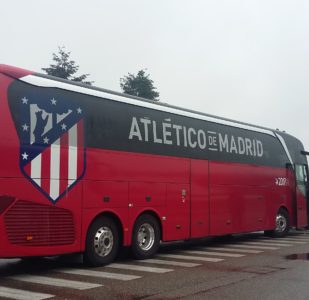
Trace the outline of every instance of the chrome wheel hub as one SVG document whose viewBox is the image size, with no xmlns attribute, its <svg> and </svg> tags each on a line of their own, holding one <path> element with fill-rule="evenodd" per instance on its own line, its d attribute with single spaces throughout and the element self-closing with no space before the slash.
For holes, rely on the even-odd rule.
<svg viewBox="0 0 309 300">
<path fill-rule="evenodd" d="M 287 221 L 285 217 L 283 215 L 279 214 L 276 217 L 276 230 L 277 232 L 281 232 L 285 231 L 285 230 L 287 226 Z"/>
<path fill-rule="evenodd" d="M 94 238 L 94 247 L 96 254 L 102 257 L 104 257 L 110 254 L 113 248 L 114 243 L 114 239 L 113 234 L 110 228 L 108 227 L 102 227 L 97 230 L 97 231 Z"/>
<path fill-rule="evenodd" d="M 144 251 L 149 251 L 147 250 L 151 249 L 154 244 L 155 238 L 155 233 L 153 227 L 148 223 L 144 223 L 139 227 L 138 234 L 137 239 L 138 237 L 138 244 L 141 250 L 142 249 Z"/>
</svg>

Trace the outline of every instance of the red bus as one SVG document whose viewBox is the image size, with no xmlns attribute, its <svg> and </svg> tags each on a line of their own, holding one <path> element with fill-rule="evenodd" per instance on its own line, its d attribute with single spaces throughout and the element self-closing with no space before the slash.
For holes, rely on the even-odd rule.
<svg viewBox="0 0 309 300">
<path fill-rule="evenodd" d="M 130 246 L 138 259 L 145 259 L 155 254 L 161 242 L 191 239 L 263 230 L 267 234 L 277 237 L 286 235 L 290 227 L 302 227 L 307 225 L 307 184 L 308 172 L 306 154 L 300 141 L 286 133 L 197 112 L 63 80 L 4 65 L 0 65 L 0 258 L 57 255 L 68 253 L 84 253 L 85 261 L 94 266 L 111 263 L 121 246 Z"/>
</svg>

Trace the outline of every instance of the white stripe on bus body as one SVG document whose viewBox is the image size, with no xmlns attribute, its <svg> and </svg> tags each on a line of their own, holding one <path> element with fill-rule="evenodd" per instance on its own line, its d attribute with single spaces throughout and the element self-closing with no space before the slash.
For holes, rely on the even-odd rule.
<svg viewBox="0 0 309 300">
<path fill-rule="evenodd" d="M 55 297 L 54 295 L 43 293 L 32 292 L 24 290 L 11 288 L 5 287 L 0 287 L 0 297 L 3 297 L 11 299 L 20 300 L 41 300 L 50 298 Z"/>
<path fill-rule="evenodd" d="M 77 124 L 75 124 L 68 132 L 68 145 L 69 143 L 68 152 L 68 186 L 69 186 L 75 182 L 77 178 L 77 173 L 78 155 L 77 140 L 78 136 L 77 129 Z"/>
<path fill-rule="evenodd" d="M 131 275 L 115 273 L 106 272 L 98 271 L 83 269 L 58 269 L 55 271 L 59 272 L 69 274 L 85 276 L 103 278 L 112 279 L 124 281 L 128 281 L 141 278 L 141 276 Z"/>
<path fill-rule="evenodd" d="M 294 169 L 294 164 L 289 151 L 285 142 L 281 135 L 280 135 L 276 133 L 275 134 L 279 140 L 286 153 L 291 164 L 293 169 Z"/>
<path fill-rule="evenodd" d="M 39 186 L 41 187 L 41 176 L 42 162 L 42 158 L 41 154 L 38 154 L 31 162 L 31 174 L 30 176 L 33 181 Z"/>
<path fill-rule="evenodd" d="M 57 199 L 59 196 L 60 184 L 59 180 L 60 176 L 60 139 L 57 139 L 51 146 L 50 168 L 50 197 L 53 199 Z"/>
<path fill-rule="evenodd" d="M 40 276 L 26 274 L 24 275 L 17 275 L 6 277 L 7 278 L 24 282 L 28 282 L 33 283 L 45 285 L 60 287 L 65 287 L 73 289 L 84 290 L 103 286 L 101 284 L 97 284 L 71 280 L 54 278 L 50 277 Z"/>
</svg>

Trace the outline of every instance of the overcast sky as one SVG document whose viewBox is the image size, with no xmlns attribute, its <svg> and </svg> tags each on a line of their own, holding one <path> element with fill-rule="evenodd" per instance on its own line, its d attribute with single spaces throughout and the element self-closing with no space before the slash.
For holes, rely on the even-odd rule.
<svg viewBox="0 0 309 300">
<path fill-rule="evenodd" d="M 309 108 L 309 1 L 265 0 L 157 0 L 153 1 L 141 0 L 91 0 L 87 1 L 75 0 L 0 0 L 0 33 L 1 39 L 0 62 L 40 72 L 42 67 L 47 67 L 52 61 L 52 53 L 57 51 L 57 46 L 65 46 L 71 53 L 71 57 L 80 67 L 80 73 L 89 73 L 96 86 L 119 91 L 119 79 L 128 73 L 137 73 L 138 70 L 146 68 L 160 93 L 160 101 L 212 114 L 272 128 L 278 128 L 296 136 L 303 141 L 309 151 L 308 115 Z"/>
</svg>

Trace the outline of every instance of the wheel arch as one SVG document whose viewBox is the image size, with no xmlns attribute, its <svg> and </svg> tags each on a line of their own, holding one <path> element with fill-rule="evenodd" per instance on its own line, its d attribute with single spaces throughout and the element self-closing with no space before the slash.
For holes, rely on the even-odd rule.
<svg viewBox="0 0 309 300">
<path fill-rule="evenodd" d="M 291 222 L 291 216 L 290 211 L 286 205 L 282 204 L 278 209 L 276 213 L 277 213 L 281 210 L 285 210 L 287 213 L 289 217 L 289 221 Z"/>
</svg>

